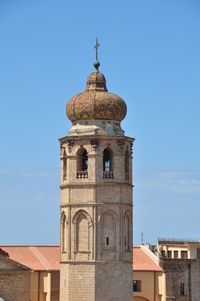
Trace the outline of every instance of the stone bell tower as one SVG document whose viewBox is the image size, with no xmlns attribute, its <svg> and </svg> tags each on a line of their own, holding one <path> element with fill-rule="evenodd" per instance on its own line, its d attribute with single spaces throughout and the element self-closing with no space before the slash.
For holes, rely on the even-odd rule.
<svg viewBox="0 0 200 301">
<path fill-rule="evenodd" d="M 107 90 L 105 77 L 99 70 L 98 56 L 94 64 L 95 70 L 89 75 L 85 91 L 71 98 L 66 107 L 67 115 L 72 122 L 72 126 L 67 135 L 59 139 L 61 150 L 61 217 L 60 221 L 61 237 L 61 256 L 60 301 L 132 301 L 132 295 L 132 144 L 134 139 L 125 136 L 120 123 L 125 117 L 127 108 L 123 99 Z"/>
</svg>

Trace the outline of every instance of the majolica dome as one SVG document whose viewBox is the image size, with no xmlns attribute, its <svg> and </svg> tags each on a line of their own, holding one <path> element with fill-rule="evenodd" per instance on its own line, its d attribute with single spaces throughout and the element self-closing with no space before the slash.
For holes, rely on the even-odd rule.
<svg viewBox="0 0 200 301">
<path fill-rule="evenodd" d="M 66 112 L 68 117 L 72 122 L 80 120 L 111 120 L 120 121 L 124 119 L 126 115 L 127 109 L 126 105 L 123 99 L 115 94 L 108 92 L 106 85 L 106 80 L 103 74 L 99 72 L 98 67 L 100 66 L 94 64 L 96 70 L 92 72 L 89 76 L 87 80 L 87 84 L 85 92 L 80 93 L 72 97 L 67 104 L 66 108 Z"/>
</svg>

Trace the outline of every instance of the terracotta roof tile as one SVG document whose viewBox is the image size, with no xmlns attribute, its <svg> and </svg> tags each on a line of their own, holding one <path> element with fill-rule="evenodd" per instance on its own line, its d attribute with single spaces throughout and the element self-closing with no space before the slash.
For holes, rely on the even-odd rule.
<svg viewBox="0 0 200 301">
<path fill-rule="evenodd" d="M 59 246 L 2 246 L 1 249 L 8 253 L 10 258 L 15 261 L 20 263 L 34 270 L 59 270 L 60 268 L 60 250 Z"/>
<path fill-rule="evenodd" d="M 34 270 L 42 270 L 40 271 L 49 270 L 60 270 L 60 246 L 49 246 L 0 246 L 1 249 L 9 254 L 9 258 L 13 260 Z M 140 247 L 133 247 L 133 270 L 138 271 L 162 271 L 162 268 L 157 264 L 153 258 L 149 255 Z"/>
<path fill-rule="evenodd" d="M 133 270 L 138 271 L 163 271 L 161 267 L 160 267 L 158 263 L 156 263 L 154 259 L 149 255 L 140 247 L 134 247 L 133 250 Z"/>
</svg>

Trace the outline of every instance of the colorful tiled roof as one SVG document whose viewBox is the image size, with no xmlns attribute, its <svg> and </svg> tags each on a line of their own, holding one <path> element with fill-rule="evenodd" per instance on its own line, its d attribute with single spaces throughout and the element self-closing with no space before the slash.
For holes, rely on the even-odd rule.
<svg viewBox="0 0 200 301">
<path fill-rule="evenodd" d="M 90 74 L 89 78 L 88 76 L 86 91 L 73 96 L 67 104 L 66 108 L 66 112 L 68 117 L 71 121 L 84 120 L 111 120 L 120 121 L 124 119 L 126 115 L 127 109 L 126 105 L 123 99 L 115 94 L 108 92 L 106 85 L 106 80 L 103 74 L 96 70 Z"/>
</svg>

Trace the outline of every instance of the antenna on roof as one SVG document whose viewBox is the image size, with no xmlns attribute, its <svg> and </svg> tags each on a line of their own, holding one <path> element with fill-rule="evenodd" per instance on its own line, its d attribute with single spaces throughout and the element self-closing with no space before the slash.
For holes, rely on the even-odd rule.
<svg viewBox="0 0 200 301">
<path fill-rule="evenodd" d="M 141 243 L 143 246 L 144 242 L 144 235 L 142 231 L 141 236 Z"/>
</svg>

